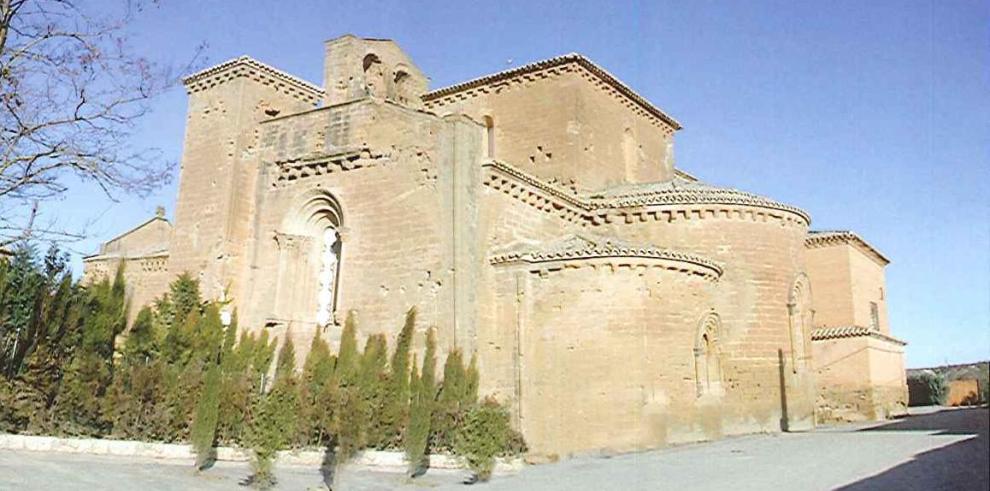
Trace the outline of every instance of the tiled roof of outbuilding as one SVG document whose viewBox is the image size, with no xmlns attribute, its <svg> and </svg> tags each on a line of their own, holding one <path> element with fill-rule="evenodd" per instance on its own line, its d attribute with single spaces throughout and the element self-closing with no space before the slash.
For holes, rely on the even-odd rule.
<svg viewBox="0 0 990 491">
<path fill-rule="evenodd" d="M 819 328 L 812 331 L 812 340 L 822 340 L 848 338 L 868 336 L 892 342 L 896 344 L 905 345 L 908 343 L 896 338 L 862 326 L 842 326 L 838 327 L 833 327 Z"/>
</svg>

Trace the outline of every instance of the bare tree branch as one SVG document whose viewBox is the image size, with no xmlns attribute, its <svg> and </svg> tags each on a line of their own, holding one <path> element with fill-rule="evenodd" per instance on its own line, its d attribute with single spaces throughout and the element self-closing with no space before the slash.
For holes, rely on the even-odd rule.
<svg viewBox="0 0 990 491">
<path fill-rule="evenodd" d="M 142 11 L 147 3 L 134 0 L 122 0 L 122 13 L 112 19 L 92 14 L 69 0 L 0 0 L 0 244 L 18 237 L 47 233 L 66 238 L 79 234 L 34 228 L 33 217 L 38 216 L 38 204 L 62 197 L 73 178 L 96 185 L 113 201 L 122 193 L 144 196 L 170 180 L 174 164 L 162 158 L 162 153 L 155 148 L 135 148 L 130 141 L 138 121 L 150 112 L 150 100 L 177 83 L 176 71 L 131 52 L 126 29 L 134 14 Z M 203 51 L 201 46 L 190 65 L 180 69 L 187 73 Z"/>
</svg>

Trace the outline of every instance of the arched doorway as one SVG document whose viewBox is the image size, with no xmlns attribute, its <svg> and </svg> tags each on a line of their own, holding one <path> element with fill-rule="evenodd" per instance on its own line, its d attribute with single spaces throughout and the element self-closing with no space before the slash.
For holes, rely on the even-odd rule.
<svg viewBox="0 0 990 491">
<path fill-rule="evenodd" d="M 275 304 L 276 316 L 281 319 L 315 323 L 322 328 L 335 322 L 343 242 L 341 231 L 343 226 L 343 214 L 338 201 L 326 191 L 317 190 L 306 194 L 300 200 L 300 205 L 286 217 L 281 232 L 276 234 L 276 244 L 278 248 L 278 271 L 276 281 Z"/>
</svg>

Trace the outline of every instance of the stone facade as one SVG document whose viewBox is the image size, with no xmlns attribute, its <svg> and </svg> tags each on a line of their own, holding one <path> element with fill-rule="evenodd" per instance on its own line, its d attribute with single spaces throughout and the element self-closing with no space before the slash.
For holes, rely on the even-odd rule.
<svg viewBox="0 0 990 491">
<path fill-rule="evenodd" d="M 891 335 L 887 312 L 884 270 L 889 260 L 856 234 L 846 231 L 812 232 L 807 239 L 806 268 L 814 286 L 815 328 L 812 334 L 813 356 L 818 386 L 818 401 L 817 416 L 820 421 L 839 421 L 883 419 L 890 416 L 903 414 L 907 407 L 907 393 L 906 374 L 903 360 L 905 343 Z"/>
<path fill-rule="evenodd" d="M 128 319 L 131 323 L 136 317 L 140 307 L 151 303 L 167 289 L 174 276 L 169 271 L 169 246 L 173 228 L 164 217 L 164 209 L 159 207 L 155 217 L 101 245 L 99 252 L 83 258 L 84 271 L 83 282 L 89 282 L 103 278 L 114 278 L 119 267 L 124 266 L 124 277 L 131 308 L 128 312 Z"/>
<path fill-rule="evenodd" d="M 478 357 L 483 390 L 507 403 L 534 456 L 552 457 L 584 452 L 639 449 L 742 433 L 812 429 L 816 396 L 812 341 L 813 309 L 806 243 L 810 218 L 803 210 L 759 196 L 703 183 L 674 167 L 673 139 L 679 123 L 597 65 L 580 55 L 566 55 L 428 92 L 426 77 L 394 42 L 346 36 L 326 42 L 323 88 L 243 56 L 186 78 L 189 111 L 174 229 L 167 244 L 166 278 L 187 271 L 199 278 L 206 296 L 232 299 L 245 329 L 265 330 L 305 348 L 318 330 L 337 343 L 345 312 L 355 312 L 361 337 L 383 331 L 394 341 L 406 309 L 417 306 L 421 331 L 435 325 L 442 349 L 457 347 Z M 165 281 L 135 284 L 134 301 L 162 294 Z M 107 274 L 107 262 L 129 254 L 88 258 L 87 275 Z"/>
</svg>

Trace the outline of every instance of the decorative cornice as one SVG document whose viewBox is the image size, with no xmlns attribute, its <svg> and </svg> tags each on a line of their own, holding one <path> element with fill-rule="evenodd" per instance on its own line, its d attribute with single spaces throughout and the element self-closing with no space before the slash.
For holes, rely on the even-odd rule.
<svg viewBox="0 0 990 491">
<path fill-rule="evenodd" d="M 704 184 L 699 181 L 692 181 L 677 178 L 664 182 L 620 186 L 599 192 L 589 193 L 586 197 L 598 208 L 625 208 L 641 206 L 692 204 L 718 204 L 752 206 L 777 210 L 798 215 L 810 224 L 810 216 L 803 210 L 762 196 L 730 188 L 720 188 Z"/>
<path fill-rule="evenodd" d="M 527 264 L 534 265 L 548 263 L 583 261 L 598 259 L 610 259 L 614 258 L 635 260 L 636 265 L 649 265 L 655 263 L 668 263 L 665 269 L 703 276 L 711 280 L 717 280 L 723 273 L 722 265 L 700 256 L 660 248 L 650 245 L 634 245 L 616 239 L 584 235 L 568 235 L 556 241 L 535 246 L 523 246 L 492 256 L 488 261 L 494 265 Z"/>
<path fill-rule="evenodd" d="M 274 185 L 284 185 L 300 179 L 332 173 L 380 165 L 391 161 L 389 154 L 372 153 L 369 148 L 351 148 L 340 150 L 332 153 L 315 155 L 299 158 L 278 161 L 274 163 L 276 175 Z"/>
<path fill-rule="evenodd" d="M 890 260 L 857 234 L 851 231 L 837 230 L 831 231 L 810 231 L 805 243 L 807 248 L 819 248 L 845 244 L 851 245 L 883 266 L 889 264 Z"/>
<path fill-rule="evenodd" d="M 585 193 L 579 193 L 555 183 L 544 181 L 504 162 L 489 160 L 482 165 L 490 173 L 484 183 L 488 186 L 525 201 L 539 208 L 555 212 L 571 222 L 598 224 L 611 222 L 610 211 L 621 210 L 630 221 L 635 214 L 637 220 L 652 219 L 670 221 L 681 218 L 720 216 L 759 219 L 756 215 L 805 224 L 810 223 L 810 217 L 802 210 L 753 194 L 731 189 L 714 187 L 698 182 L 676 178 L 671 181 L 617 186 L 600 191 Z M 705 210 L 677 210 L 661 211 L 644 209 L 648 207 L 673 205 L 705 205 Z M 772 210 L 768 213 L 721 209 L 707 205 L 722 205 L 752 207 Z M 637 211 L 631 209 L 642 208 Z"/>
<path fill-rule="evenodd" d="M 842 326 L 840 327 L 830 327 L 814 329 L 812 332 L 812 340 L 817 341 L 835 339 L 862 337 L 870 337 L 887 341 L 903 346 L 908 344 L 904 341 L 865 327 L 859 326 Z"/>
<path fill-rule="evenodd" d="M 189 95 L 227 82 L 240 77 L 247 77 L 270 86 L 295 98 L 315 105 L 323 98 L 324 94 L 323 88 L 306 81 L 247 56 L 242 56 L 189 75 L 182 80 Z"/>
<path fill-rule="evenodd" d="M 130 255 L 112 254 L 93 254 L 82 258 L 83 263 L 110 261 L 130 261 L 152 259 L 168 258 L 170 254 L 167 249 L 165 249 L 142 254 Z"/>
<path fill-rule="evenodd" d="M 519 77 L 536 72 L 573 63 L 583 68 L 650 115 L 662 121 L 674 130 L 682 129 L 681 124 L 661 110 L 606 70 L 580 54 L 573 53 L 531 63 L 515 68 L 502 71 L 431 91 L 422 96 L 423 101 L 427 103 L 434 102 L 451 95 L 476 88 Z"/>
</svg>

